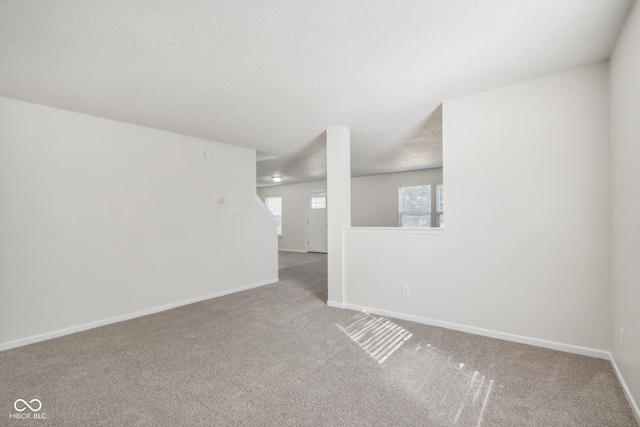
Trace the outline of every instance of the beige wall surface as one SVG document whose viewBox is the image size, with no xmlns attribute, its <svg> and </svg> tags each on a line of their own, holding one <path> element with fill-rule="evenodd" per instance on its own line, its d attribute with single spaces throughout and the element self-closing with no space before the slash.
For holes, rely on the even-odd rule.
<svg viewBox="0 0 640 427">
<path fill-rule="evenodd" d="M 612 288 L 611 325 L 611 351 L 614 359 L 635 402 L 637 414 L 640 401 L 640 119 L 640 5 L 636 2 L 628 18 L 610 61 L 611 103 L 611 243 L 611 284 Z M 624 349 L 621 329 L 624 331 Z"/>
<path fill-rule="evenodd" d="M 0 302 L 0 348 L 7 348 L 34 338 L 98 322 L 277 279 L 276 225 L 255 196 L 255 151 L 0 97 Z M 203 158 L 205 149 L 211 153 L 210 161 Z M 217 204 L 217 198 L 224 198 L 224 204 Z"/>
<path fill-rule="evenodd" d="M 398 191 L 399 187 L 404 187 L 422 185 L 431 185 L 432 195 L 432 226 L 436 226 L 435 219 L 436 193 L 435 184 L 442 183 L 443 173 L 443 167 L 423 170 L 352 178 L 352 227 L 397 227 L 399 223 L 399 198 Z"/>
<path fill-rule="evenodd" d="M 609 187 L 609 120 L 608 63 L 600 63 L 537 79 L 445 102 L 443 116 L 446 199 L 446 231 L 442 234 L 421 234 L 406 232 L 347 231 L 345 245 L 346 303 L 496 332 L 603 352 L 609 350 L 609 208 L 607 203 Z M 411 286 L 410 297 L 401 297 L 402 284 Z"/>
</svg>

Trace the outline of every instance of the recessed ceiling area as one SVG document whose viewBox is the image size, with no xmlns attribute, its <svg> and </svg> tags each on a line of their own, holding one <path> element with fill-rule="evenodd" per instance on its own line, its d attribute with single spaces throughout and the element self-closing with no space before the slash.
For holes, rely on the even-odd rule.
<svg viewBox="0 0 640 427">
<path fill-rule="evenodd" d="M 376 147 L 362 142 L 352 144 L 351 155 L 351 176 L 355 177 L 432 168 L 443 167 L 442 148 L 442 106 L 440 105 L 431 114 L 417 129 L 412 130 L 409 134 L 393 144 L 384 144 Z M 289 155 L 264 159 L 257 158 L 257 187 L 326 180 L 326 157 L 325 134 L 324 132 L 302 149 Z M 279 176 L 283 178 L 279 183 L 275 183 L 270 177 Z"/>
<path fill-rule="evenodd" d="M 0 92 L 2 96 L 258 150 L 258 185 L 279 170 L 285 183 L 324 179 L 324 131 L 333 125 L 351 128 L 353 172 L 355 176 L 420 168 L 437 163 L 437 151 L 430 148 L 435 130 L 431 126 L 443 112 L 437 107 L 445 100 L 607 59 L 633 0 L 538 0 L 531 2 L 480 0 L 373 2 L 362 0 L 235 2 L 200 0 L 161 2 L 147 0 L 95 2 L 44 2 L 32 0 L 3 0 L 0 4 Z"/>
</svg>

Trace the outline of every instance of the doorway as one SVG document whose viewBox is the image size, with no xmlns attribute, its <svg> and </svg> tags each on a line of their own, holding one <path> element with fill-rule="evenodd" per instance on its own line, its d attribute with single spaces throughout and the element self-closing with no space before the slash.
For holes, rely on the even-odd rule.
<svg viewBox="0 0 640 427">
<path fill-rule="evenodd" d="M 307 194 L 307 248 L 308 252 L 314 252 L 327 253 L 327 192 L 314 192 Z"/>
</svg>

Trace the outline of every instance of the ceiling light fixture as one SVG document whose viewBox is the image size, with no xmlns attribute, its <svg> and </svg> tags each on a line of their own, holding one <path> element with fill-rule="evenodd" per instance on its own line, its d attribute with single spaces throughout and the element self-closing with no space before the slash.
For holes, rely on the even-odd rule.
<svg viewBox="0 0 640 427">
<path fill-rule="evenodd" d="M 282 179 L 282 177 L 278 176 L 274 176 L 273 175 L 272 180 L 277 183 L 281 181 Z"/>
</svg>

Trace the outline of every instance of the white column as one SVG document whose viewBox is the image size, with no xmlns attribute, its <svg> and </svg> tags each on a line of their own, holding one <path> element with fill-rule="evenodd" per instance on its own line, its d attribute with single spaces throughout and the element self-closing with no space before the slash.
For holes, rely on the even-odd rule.
<svg viewBox="0 0 640 427">
<path fill-rule="evenodd" d="M 326 130 L 327 170 L 328 216 L 328 305 L 343 307 L 344 301 L 343 233 L 343 229 L 351 226 L 351 182 L 350 159 L 350 129 L 343 127 L 333 127 Z"/>
</svg>

